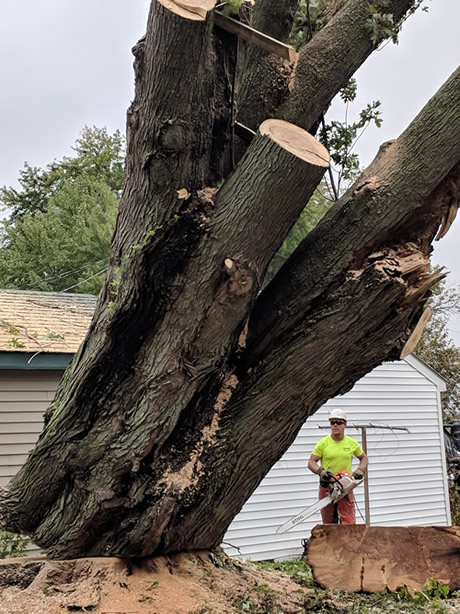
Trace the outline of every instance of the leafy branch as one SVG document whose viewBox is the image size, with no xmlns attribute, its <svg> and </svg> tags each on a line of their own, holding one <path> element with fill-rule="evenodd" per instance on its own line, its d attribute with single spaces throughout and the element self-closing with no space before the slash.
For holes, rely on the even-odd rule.
<svg viewBox="0 0 460 614">
<path fill-rule="evenodd" d="M 340 97 L 345 104 L 345 116 L 344 121 L 333 120 L 328 124 L 323 117 L 322 125 L 319 132 L 319 140 L 326 146 L 330 153 L 332 161 L 338 168 L 329 170 L 329 189 L 332 200 L 337 200 L 340 195 L 343 181 L 349 182 L 357 176 L 360 170 L 359 157 L 353 150 L 356 144 L 368 126 L 373 123 L 379 128 L 382 123 L 380 108 L 380 101 L 374 101 L 368 104 L 360 113 L 357 121 L 349 123 L 348 118 L 350 104 L 356 99 L 357 91 L 356 79 L 351 79 L 347 86 L 341 90 Z M 333 171 L 338 178 L 335 181 Z"/>
</svg>

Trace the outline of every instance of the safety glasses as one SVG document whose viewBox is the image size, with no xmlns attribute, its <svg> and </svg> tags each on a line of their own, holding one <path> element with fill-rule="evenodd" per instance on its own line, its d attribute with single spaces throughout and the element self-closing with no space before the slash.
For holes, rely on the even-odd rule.
<svg viewBox="0 0 460 614">
<path fill-rule="evenodd" d="M 341 425 L 346 423 L 342 420 L 338 420 L 332 419 L 331 421 L 330 419 L 330 424 L 333 425 Z"/>
</svg>

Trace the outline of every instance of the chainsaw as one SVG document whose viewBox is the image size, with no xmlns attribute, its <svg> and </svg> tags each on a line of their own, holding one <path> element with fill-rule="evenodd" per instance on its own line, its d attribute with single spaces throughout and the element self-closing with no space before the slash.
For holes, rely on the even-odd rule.
<svg viewBox="0 0 460 614">
<path fill-rule="evenodd" d="M 341 470 L 332 478 L 329 487 L 329 494 L 309 507 L 303 510 L 297 515 L 289 520 L 285 523 L 276 529 L 276 533 L 281 534 L 288 531 L 298 524 L 302 522 L 311 515 L 327 506 L 327 505 L 336 503 L 348 494 L 357 486 L 363 482 L 363 480 L 357 480 L 353 478 L 349 472 L 345 470 Z"/>
</svg>

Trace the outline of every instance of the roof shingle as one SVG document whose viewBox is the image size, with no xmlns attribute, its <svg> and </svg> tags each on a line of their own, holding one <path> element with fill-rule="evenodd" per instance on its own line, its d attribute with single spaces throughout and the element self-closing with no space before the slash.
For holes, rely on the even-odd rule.
<svg viewBox="0 0 460 614">
<path fill-rule="evenodd" d="M 0 289 L 0 352 L 40 352 L 74 354 L 86 335 L 95 308 L 97 297 L 92 295 L 63 293 L 53 293 L 33 291 L 11 290 Z"/>
</svg>

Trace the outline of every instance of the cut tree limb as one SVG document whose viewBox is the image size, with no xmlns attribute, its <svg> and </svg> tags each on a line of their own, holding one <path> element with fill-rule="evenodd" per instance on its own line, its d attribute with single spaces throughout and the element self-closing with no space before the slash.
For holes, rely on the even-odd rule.
<svg viewBox="0 0 460 614">
<path fill-rule="evenodd" d="M 188 19 L 194 21 L 205 21 L 206 17 L 207 11 L 201 7 L 197 6 L 192 6 L 188 5 L 184 6 L 184 4 L 173 0 L 156 0 L 168 10 L 184 19 Z M 195 5 L 199 3 L 194 2 Z"/>
<path fill-rule="evenodd" d="M 376 47 L 372 41 L 367 24 L 370 15 L 367 3 L 360 0 L 349 0 L 324 28 L 317 33 L 310 42 L 301 49 L 287 100 L 279 110 L 278 117 L 291 121 L 308 130 L 312 128 L 320 118 L 326 103 L 329 104 L 341 88 L 345 86 L 358 68 Z M 375 10 L 391 16 L 396 25 L 413 5 L 412 0 L 375 0 L 372 5 Z M 317 92 L 322 92 L 320 99 Z"/>
<path fill-rule="evenodd" d="M 396 591 L 404 586 L 420 591 L 433 580 L 446 585 L 453 591 L 460 588 L 460 527 L 368 527 L 364 525 L 318 525 L 313 530 L 307 546 L 306 560 L 312 568 L 314 578 L 323 588 L 352 592 L 367 592 Z"/>
<path fill-rule="evenodd" d="M 171 11 L 176 12 L 173 7 L 175 5 L 186 12 L 184 13 L 177 13 L 186 18 L 195 19 L 189 16 L 188 12 L 201 18 L 201 20 L 205 20 L 208 13 L 215 7 L 215 0 L 157 0 Z"/>
<path fill-rule="evenodd" d="M 297 58 L 297 52 L 293 46 L 281 42 L 257 30 L 252 27 L 216 11 L 214 15 L 215 24 L 219 27 L 243 39 L 264 49 L 270 53 L 274 54 L 290 62 L 294 62 Z"/>
</svg>

